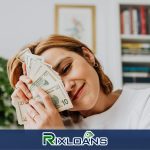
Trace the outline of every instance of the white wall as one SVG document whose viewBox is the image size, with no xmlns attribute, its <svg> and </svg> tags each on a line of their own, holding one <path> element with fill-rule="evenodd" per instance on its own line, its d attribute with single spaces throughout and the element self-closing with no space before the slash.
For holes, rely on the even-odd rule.
<svg viewBox="0 0 150 150">
<path fill-rule="evenodd" d="M 51 19 L 52 12 L 49 0 L 0 0 L 0 42 L 1 40 L 0 49 L 0 55 L 7 58 L 11 56 L 16 51 L 24 45 L 41 37 L 45 36 L 53 32 L 52 25 L 53 23 Z"/>
<path fill-rule="evenodd" d="M 116 64 L 119 62 L 117 61 L 112 62 L 112 58 L 116 58 L 114 53 L 112 49 L 115 48 L 110 43 L 111 38 L 109 34 L 113 31 L 114 33 L 115 27 L 113 30 L 112 26 L 114 18 L 111 17 L 114 10 L 112 10 L 112 4 L 115 0 L 80 0 L 11 0 L 0 0 L 0 42 L 1 40 L 0 49 L 0 56 L 8 58 L 12 56 L 16 51 L 24 45 L 30 42 L 53 33 L 54 21 L 53 23 L 54 17 L 54 6 L 56 3 L 75 4 L 83 4 L 96 5 L 97 9 L 96 14 L 96 47 L 97 51 L 96 55 L 102 64 L 105 71 L 113 82 L 115 87 L 119 85 L 117 80 L 115 78 L 116 74 L 118 74 Z M 115 72 L 111 71 L 114 66 Z M 112 53 L 112 55 L 109 54 Z"/>
</svg>

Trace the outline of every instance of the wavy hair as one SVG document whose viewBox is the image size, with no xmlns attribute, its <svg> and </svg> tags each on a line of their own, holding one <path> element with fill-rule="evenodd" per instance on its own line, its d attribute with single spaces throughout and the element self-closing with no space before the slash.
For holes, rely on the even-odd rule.
<svg viewBox="0 0 150 150">
<path fill-rule="evenodd" d="M 83 47 L 87 48 L 93 55 L 93 52 L 83 43 L 71 37 L 60 35 L 52 35 L 48 37 L 48 38 L 40 40 L 34 43 L 28 45 L 24 47 L 14 56 L 10 59 L 9 60 L 7 66 L 7 70 L 10 83 L 12 87 L 15 87 L 16 83 L 18 82 L 19 78 L 23 73 L 22 67 L 22 63 L 17 59 L 17 57 L 21 51 L 25 49 L 25 48 L 29 48 L 33 54 L 39 55 L 43 53 L 45 51 L 51 48 L 64 48 L 67 50 L 72 51 L 77 53 L 81 56 L 84 57 L 83 49 L 82 49 Z M 108 77 L 104 72 L 101 65 L 95 56 L 95 62 L 97 65 L 93 67 L 97 73 L 99 77 L 99 81 L 102 91 L 107 95 L 112 92 L 113 88 L 113 87 L 112 83 Z M 71 116 L 74 122 L 77 122 L 79 114 L 79 112 L 75 112 L 65 111 L 62 113 L 65 116 L 69 115 L 70 116 Z"/>
</svg>

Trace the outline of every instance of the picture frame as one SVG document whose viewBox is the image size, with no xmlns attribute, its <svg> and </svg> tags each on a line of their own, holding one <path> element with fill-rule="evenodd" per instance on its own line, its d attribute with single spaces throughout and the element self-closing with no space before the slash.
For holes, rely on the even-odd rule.
<svg viewBox="0 0 150 150">
<path fill-rule="evenodd" d="M 59 34 L 73 37 L 79 40 L 88 46 L 93 52 L 94 54 L 96 51 L 96 24 L 95 20 L 96 16 L 96 6 L 90 5 L 68 5 L 59 4 L 55 5 L 55 11 L 54 30 L 55 34 Z"/>
</svg>

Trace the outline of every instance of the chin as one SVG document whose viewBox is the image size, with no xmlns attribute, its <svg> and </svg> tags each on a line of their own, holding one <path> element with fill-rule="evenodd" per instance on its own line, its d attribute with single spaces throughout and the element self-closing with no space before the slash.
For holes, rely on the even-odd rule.
<svg viewBox="0 0 150 150">
<path fill-rule="evenodd" d="M 88 110 L 86 111 L 90 110 L 96 105 L 97 97 L 91 95 L 87 95 L 87 97 L 82 98 L 84 99 L 79 99 L 73 103 L 73 108 L 69 109 L 71 111 L 84 111 Z"/>
<path fill-rule="evenodd" d="M 82 106 L 80 105 L 79 107 L 77 106 L 74 107 L 68 110 L 72 111 L 86 111 L 91 110 L 94 106 L 94 104 L 90 105 L 92 104 L 82 104 Z"/>
</svg>

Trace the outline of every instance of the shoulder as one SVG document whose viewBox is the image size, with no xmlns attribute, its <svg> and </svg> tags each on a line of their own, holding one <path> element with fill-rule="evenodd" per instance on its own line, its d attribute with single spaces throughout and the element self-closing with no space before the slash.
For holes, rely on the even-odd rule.
<svg viewBox="0 0 150 150">
<path fill-rule="evenodd" d="M 120 104 L 121 110 L 127 112 L 124 114 L 128 114 L 127 119 L 128 117 L 128 120 L 129 128 L 138 129 L 146 129 L 146 128 L 150 129 L 150 88 L 140 89 L 135 89 L 127 87 L 124 87 L 122 91 L 122 93 L 120 97 Z"/>
<path fill-rule="evenodd" d="M 150 102 L 150 88 L 142 89 L 135 89 L 126 87 L 124 88 L 123 88 L 122 92 L 118 100 L 118 104 L 116 104 L 120 106 L 118 107 L 129 109 L 127 110 L 139 112 L 141 113 Z M 149 109 L 150 111 L 150 108 Z"/>
</svg>

